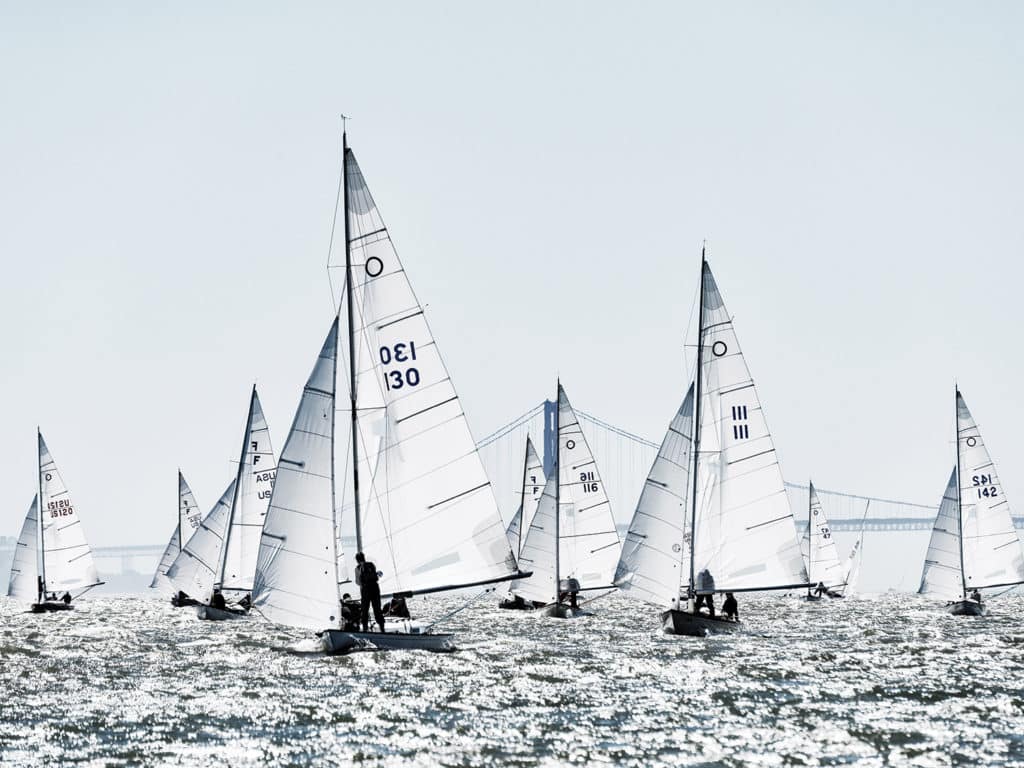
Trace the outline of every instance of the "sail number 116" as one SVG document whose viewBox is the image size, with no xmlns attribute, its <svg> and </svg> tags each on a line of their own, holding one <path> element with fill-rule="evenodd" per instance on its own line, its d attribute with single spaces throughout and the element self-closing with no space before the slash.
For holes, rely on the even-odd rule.
<svg viewBox="0 0 1024 768">
<path fill-rule="evenodd" d="M 380 347 L 379 352 L 380 360 L 383 366 L 409 362 L 416 360 L 416 353 L 415 342 L 398 342 L 393 345 Z M 404 368 L 395 368 L 384 371 L 384 380 L 387 390 L 397 390 L 406 386 L 415 387 L 420 383 L 420 374 L 417 368 L 411 366 Z"/>
</svg>

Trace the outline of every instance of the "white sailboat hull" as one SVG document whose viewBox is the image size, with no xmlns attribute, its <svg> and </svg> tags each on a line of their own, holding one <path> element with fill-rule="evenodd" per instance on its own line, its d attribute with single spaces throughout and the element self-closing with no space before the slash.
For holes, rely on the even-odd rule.
<svg viewBox="0 0 1024 768">
<path fill-rule="evenodd" d="M 952 615 L 957 616 L 983 616 L 987 614 L 987 609 L 984 605 L 973 600 L 961 600 L 950 603 L 947 607 L 948 612 Z"/>
<path fill-rule="evenodd" d="M 359 632 L 329 629 L 321 633 L 321 639 L 326 653 L 341 654 L 357 650 L 422 650 L 434 652 L 450 652 L 455 650 L 452 634 L 440 634 L 409 632 Z"/>
<path fill-rule="evenodd" d="M 704 637 L 711 634 L 735 633 L 741 626 L 740 622 L 718 617 L 713 618 L 705 614 L 695 614 L 684 611 L 674 610 L 668 610 L 661 614 L 664 633 L 700 637 Z"/>
</svg>

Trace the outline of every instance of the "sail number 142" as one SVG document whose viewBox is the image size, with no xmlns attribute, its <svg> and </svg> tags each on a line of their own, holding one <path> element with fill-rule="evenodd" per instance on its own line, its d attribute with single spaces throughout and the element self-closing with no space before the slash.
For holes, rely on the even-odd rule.
<svg viewBox="0 0 1024 768">
<path fill-rule="evenodd" d="M 379 352 L 380 363 L 384 366 L 406 363 L 416 360 L 416 353 L 415 342 L 398 342 L 393 345 L 380 347 Z M 416 367 L 409 366 L 404 368 L 398 367 L 383 371 L 386 389 L 390 391 L 400 389 L 406 386 L 415 387 L 420 383 L 420 373 Z"/>
<path fill-rule="evenodd" d="M 993 483 L 992 476 L 988 474 L 972 475 L 972 483 L 977 489 L 978 498 L 993 498 L 998 496 L 998 489 Z"/>
</svg>

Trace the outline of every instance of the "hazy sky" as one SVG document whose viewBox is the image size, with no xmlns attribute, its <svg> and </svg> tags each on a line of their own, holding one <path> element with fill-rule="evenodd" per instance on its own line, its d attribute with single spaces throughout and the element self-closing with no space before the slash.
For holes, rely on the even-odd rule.
<svg viewBox="0 0 1024 768">
<path fill-rule="evenodd" d="M 0 535 L 15 536 L 35 489 L 35 425 L 41 425 L 94 544 L 158 542 L 169 535 L 176 507 L 176 467 L 183 468 L 203 508 L 213 504 L 233 470 L 252 382 L 257 379 L 276 448 L 280 447 L 332 312 L 325 265 L 340 159 L 340 111 L 352 116 L 350 140 L 421 299 L 478 438 L 552 394 L 558 373 L 576 406 L 658 441 L 687 387 L 683 339 L 696 289 L 700 243 L 707 238 L 711 261 L 760 391 L 787 479 L 866 494 L 937 504 L 952 464 L 954 376 L 974 411 L 1017 513 L 1024 513 L 1024 413 L 1020 407 L 1024 204 L 1024 6 L 1012 3 L 581 3 L 0 3 L 0 7 L 0 356 L 4 362 L 0 406 Z"/>
</svg>

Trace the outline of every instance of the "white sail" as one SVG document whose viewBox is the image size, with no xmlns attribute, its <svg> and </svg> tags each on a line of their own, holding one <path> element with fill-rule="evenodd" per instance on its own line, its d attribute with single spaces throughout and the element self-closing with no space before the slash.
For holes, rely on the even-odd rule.
<svg viewBox="0 0 1024 768">
<path fill-rule="evenodd" d="M 383 593 L 425 591 L 502 580 L 516 573 L 516 566 L 496 502 L 456 392 L 429 327 L 352 152 L 346 154 L 347 212 L 355 311 L 356 385 L 360 414 L 358 437 L 363 457 L 372 457 L 375 470 L 371 477 L 360 476 L 368 498 L 360 514 L 362 550 L 383 573 L 380 584 Z"/>
<path fill-rule="evenodd" d="M 525 572 L 533 572 L 529 578 L 517 580 L 511 585 L 511 591 L 527 600 L 545 603 L 552 603 L 557 601 L 556 568 L 556 493 L 557 473 L 553 472 L 547 479 L 529 528 L 525 536 L 519 558 L 520 568 Z"/>
<path fill-rule="evenodd" d="M 39 520 L 38 513 L 38 495 L 33 500 L 24 522 L 17 542 L 11 569 L 8 596 L 27 602 L 34 602 L 39 598 L 38 531 Z"/>
<path fill-rule="evenodd" d="M 957 485 L 957 469 L 954 467 L 944 492 L 937 514 L 925 559 L 919 593 L 932 595 L 949 600 L 961 599 L 964 593 L 961 575 Z"/>
<path fill-rule="evenodd" d="M 959 458 L 960 497 L 962 523 L 964 580 L 967 589 L 1008 586 L 1024 582 L 1024 552 L 1014 526 L 1008 501 L 990 455 L 984 444 L 979 430 L 961 394 L 957 392 L 956 397 Z"/>
<path fill-rule="evenodd" d="M 237 478 L 237 483 L 230 516 L 230 525 L 222 558 L 219 586 L 226 591 L 250 592 L 252 588 L 263 525 L 275 480 L 276 469 L 269 431 L 255 386 L 252 391 L 250 407 Z"/>
<path fill-rule="evenodd" d="M 214 507 L 205 517 L 196 531 L 189 539 L 168 570 L 166 576 L 175 591 L 180 591 L 198 600 L 205 601 L 210 599 L 214 588 L 236 483 L 233 479 Z"/>
<path fill-rule="evenodd" d="M 46 592 L 79 594 L 101 583 L 82 527 L 80 518 L 54 461 L 40 432 L 38 436 L 42 531 L 43 572 Z"/>
<path fill-rule="evenodd" d="M 859 577 L 862 560 L 862 551 L 863 537 L 855 542 L 847 559 L 844 574 L 845 587 L 841 592 L 848 597 L 854 595 L 857 591 Z"/>
<path fill-rule="evenodd" d="M 527 437 L 521 492 L 521 502 L 507 531 L 508 538 L 513 551 L 518 554 L 522 547 L 523 538 L 531 523 L 541 496 L 546 480 L 543 468 L 543 463 L 539 457 L 531 439 Z"/>
<path fill-rule="evenodd" d="M 162 588 L 169 585 L 165 575 L 182 549 L 182 537 L 186 543 L 200 525 L 201 515 L 193 493 L 180 470 L 178 474 L 179 487 L 178 491 L 179 499 L 179 508 L 177 524 L 165 549 L 149 588 Z"/>
<path fill-rule="evenodd" d="M 254 608 L 267 619 L 280 624 L 319 630 L 339 626 L 340 606 L 338 591 L 337 552 L 333 470 L 338 321 L 336 317 L 305 386 L 293 422 L 279 459 L 277 479 L 262 531 L 253 595 Z"/>
<path fill-rule="evenodd" d="M 558 385 L 559 492 L 560 512 L 560 574 L 563 579 L 576 578 L 583 588 L 612 586 L 620 551 L 620 542 L 608 497 L 595 460 L 563 387 Z"/>
<path fill-rule="evenodd" d="M 837 547 L 826 515 L 812 483 L 809 489 L 810 508 L 810 519 L 807 533 L 808 539 L 808 551 L 807 570 L 808 580 L 813 584 L 823 584 L 828 588 L 839 588 L 845 585 L 846 571 L 840 561 Z"/>
<path fill-rule="evenodd" d="M 806 575 L 792 514 L 773 442 L 749 371 L 737 339 L 733 323 L 708 265 L 704 263 L 702 285 L 702 348 L 699 450 L 697 465 L 697 522 L 695 534 L 695 574 L 708 570 L 718 591 L 737 591 L 801 586 L 806 583 Z"/>
<path fill-rule="evenodd" d="M 694 391 L 691 385 L 681 405 L 669 426 L 644 485 L 625 540 L 614 581 L 626 595 L 658 605 L 672 605 L 679 597 L 681 585 L 689 575 L 683 572 L 686 543 L 684 533 L 689 517 L 687 502 L 690 491 Z"/>
</svg>

